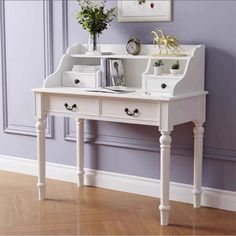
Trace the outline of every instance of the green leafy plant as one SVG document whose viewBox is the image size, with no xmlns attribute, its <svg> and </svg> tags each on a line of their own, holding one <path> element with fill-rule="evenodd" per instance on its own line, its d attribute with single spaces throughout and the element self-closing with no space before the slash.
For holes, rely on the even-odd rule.
<svg viewBox="0 0 236 236">
<path fill-rule="evenodd" d="M 115 16 L 114 12 L 116 8 L 106 9 L 105 10 L 105 6 L 106 0 L 104 0 L 99 3 L 94 3 L 97 1 L 85 0 L 77 0 L 81 9 L 75 15 L 75 17 L 78 23 L 82 25 L 82 28 L 86 30 L 89 34 L 93 36 L 102 34 L 102 33 L 108 26 Z"/>
<path fill-rule="evenodd" d="M 170 69 L 178 70 L 180 67 L 179 61 L 175 62 L 177 63 L 172 64 L 172 68 Z"/>
<path fill-rule="evenodd" d="M 155 67 L 159 67 L 165 64 L 164 63 L 162 60 L 157 60 L 159 61 L 154 62 L 153 66 Z"/>
</svg>

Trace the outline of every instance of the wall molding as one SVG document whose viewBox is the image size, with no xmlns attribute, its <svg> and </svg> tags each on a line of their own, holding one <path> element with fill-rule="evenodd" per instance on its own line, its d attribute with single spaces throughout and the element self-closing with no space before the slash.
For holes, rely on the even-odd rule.
<svg viewBox="0 0 236 236">
<path fill-rule="evenodd" d="M 76 134 L 75 130 L 73 133 L 70 129 L 70 118 L 66 117 L 64 117 L 64 140 L 68 141 L 72 141 L 76 142 Z"/>
<path fill-rule="evenodd" d="M 63 53 L 66 53 L 67 50 L 69 45 L 68 40 L 69 42 L 68 21 L 68 0 L 64 0 L 63 2 L 62 0 L 62 29 L 63 39 L 62 43 L 63 49 Z M 64 139 L 67 141 L 72 141 L 76 140 L 76 136 L 75 132 L 73 132 L 70 128 L 70 122 L 71 118 L 65 117 L 64 120 Z"/>
<path fill-rule="evenodd" d="M 94 139 L 85 139 L 85 143 L 90 143 L 90 144 L 107 146 L 121 148 L 125 148 L 143 151 L 155 152 L 159 153 L 160 151 L 158 138 L 155 143 L 155 141 L 147 140 L 132 138 L 128 138 L 109 135 L 97 135 L 93 134 Z M 212 159 L 222 161 L 231 161 L 236 162 L 236 150 L 232 150 L 219 148 L 214 148 L 205 146 L 203 155 L 205 159 Z M 193 146 L 187 145 L 181 145 L 173 144 L 172 146 L 171 153 L 175 155 L 183 156 L 188 157 L 193 157 Z M 69 120 L 65 120 L 65 127 L 64 131 L 65 135 L 65 140 L 76 142 L 76 133 L 70 130 L 69 125 Z"/>
<path fill-rule="evenodd" d="M 1 46 L 1 57 L 2 79 L 2 85 L 3 121 L 3 129 L 5 133 L 16 134 L 31 136 L 36 136 L 35 127 L 33 126 L 27 126 L 16 124 L 9 124 L 8 117 L 8 105 L 7 82 L 7 66 L 6 43 L 6 36 L 5 13 L 5 0 L 0 1 L 0 32 L 1 42 L 0 40 Z M 43 18 L 44 24 L 44 66 L 45 70 L 44 73 L 45 77 L 51 73 L 53 69 L 53 55 L 52 46 L 53 42 L 52 29 L 53 25 L 52 16 L 52 0 L 47 1 L 43 1 L 44 15 L 44 20 Z M 46 138 L 54 138 L 54 120 L 52 116 L 47 119 Z"/>
<path fill-rule="evenodd" d="M 65 119 L 64 117 L 64 140 L 68 141 L 72 141 L 76 142 L 76 131 L 72 131 L 70 128 L 70 118 L 66 117 Z M 89 143 L 93 144 L 94 143 L 96 139 L 96 135 L 91 132 L 85 131 L 84 134 L 84 141 L 85 143 Z"/>
<path fill-rule="evenodd" d="M 68 47 L 68 0 L 64 0 L 60 3 L 62 3 L 62 26 L 63 42 L 63 53 L 65 53 Z"/>
<path fill-rule="evenodd" d="M 85 169 L 85 184 L 91 186 L 126 192 L 159 198 L 160 194 L 160 181 L 156 179 L 127 175 L 111 172 L 89 169 Z M 216 189 L 213 188 L 203 187 L 202 205 L 204 206 L 227 210 L 236 211 L 236 192 Z M 2 170 L 31 175 L 35 176 L 37 172 L 37 161 L 33 160 L 10 156 L 0 155 L 0 169 Z M 53 179 L 76 183 L 77 179 L 75 166 L 71 166 L 53 163 L 47 163 L 47 177 Z M 192 185 L 172 182 L 170 184 L 170 199 L 173 200 L 192 204 Z"/>
<path fill-rule="evenodd" d="M 235 162 L 236 160 L 236 150 L 229 149 L 223 148 L 210 147 L 206 146 L 208 147 L 204 147 L 204 158 L 213 159 L 221 161 L 231 161 Z"/>
<path fill-rule="evenodd" d="M 45 64 L 44 69 L 45 67 L 44 74 L 45 78 L 53 72 L 53 0 L 46 0 L 48 1 L 43 1 L 44 5 L 43 4 L 44 8 L 44 60 Z"/>
<path fill-rule="evenodd" d="M 1 62 L 2 88 L 2 100 L 3 118 L 3 126 L 4 130 L 7 129 L 8 125 L 8 121 L 7 102 L 7 81 L 6 62 L 6 43 L 5 16 L 5 1 L 0 1 L 0 26 L 1 52 Z"/>
</svg>

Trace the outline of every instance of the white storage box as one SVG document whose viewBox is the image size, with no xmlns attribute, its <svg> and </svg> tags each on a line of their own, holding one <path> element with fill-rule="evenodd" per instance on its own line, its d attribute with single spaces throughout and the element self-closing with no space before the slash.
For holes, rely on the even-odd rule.
<svg viewBox="0 0 236 236">
<path fill-rule="evenodd" d="M 84 72 L 68 71 L 62 72 L 62 86 L 67 87 L 71 87 L 90 88 L 99 88 L 101 85 L 101 70 L 97 70 L 96 72 Z"/>
<path fill-rule="evenodd" d="M 166 74 L 167 75 L 161 75 L 157 76 L 153 75 L 149 75 L 143 76 L 142 83 L 142 89 L 144 93 L 153 94 L 161 94 L 172 95 L 174 89 L 176 85 L 181 79 L 181 75 L 177 76 L 174 76 Z"/>
</svg>

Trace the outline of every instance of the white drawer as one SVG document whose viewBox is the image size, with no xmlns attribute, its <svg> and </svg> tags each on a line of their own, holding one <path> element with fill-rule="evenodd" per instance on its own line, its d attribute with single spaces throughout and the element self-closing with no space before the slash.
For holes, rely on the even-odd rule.
<svg viewBox="0 0 236 236">
<path fill-rule="evenodd" d="M 147 121 L 159 121 L 159 104 L 157 103 L 134 102 L 132 102 L 124 101 L 102 100 L 101 116 L 106 117 L 120 118 L 125 119 L 129 119 Z"/>
<path fill-rule="evenodd" d="M 47 97 L 46 102 L 47 105 L 45 106 L 48 112 L 55 113 L 73 113 L 87 115 L 98 115 L 99 111 L 99 103 L 96 99 L 88 98 L 74 98 L 63 96 L 51 96 Z"/>
<path fill-rule="evenodd" d="M 101 86 L 101 71 L 99 71 L 92 73 L 84 73 L 73 71 L 64 71 L 66 72 L 62 72 L 62 86 L 67 87 L 74 87 L 97 88 Z"/>
<path fill-rule="evenodd" d="M 172 93 L 173 89 L 175 85 L 176 80 L 174 79 L 165 79 L 155 78 L 149 77 L 151 78 L 144 78 L 143 81 L 143 91 L 145 92 L 149 92 L 166 93 Z"/>
</svg>

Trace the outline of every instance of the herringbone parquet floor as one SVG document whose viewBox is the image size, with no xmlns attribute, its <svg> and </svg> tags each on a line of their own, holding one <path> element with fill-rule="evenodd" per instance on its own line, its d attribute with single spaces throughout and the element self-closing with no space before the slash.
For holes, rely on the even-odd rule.
<svg viewBox="0 0 236 236">
<path fill-rule="evenodd" d="M 41 202 L 37 200 L 36 178 L 31 176 L 23 175 L 0 171 L 0 235 L 106 235 L 157 235 L 161 234 L 170 235 L 209 235 L 226 234 L 236 235 L 236 213 L 227 211 L 207 208 L 193 209 L 191 205 L 175 202 L 171 202 L 171 213 L 170 220 L 171 224 L 167 227 L 161 227 L 159 224 L 159 210 L 158 212 L 159 199 L 114 191 L 90 187 L 79 188 L 74 184 L 51 180 L 48 181 L 47 194 L 47 200 Z"/>
</svg>

